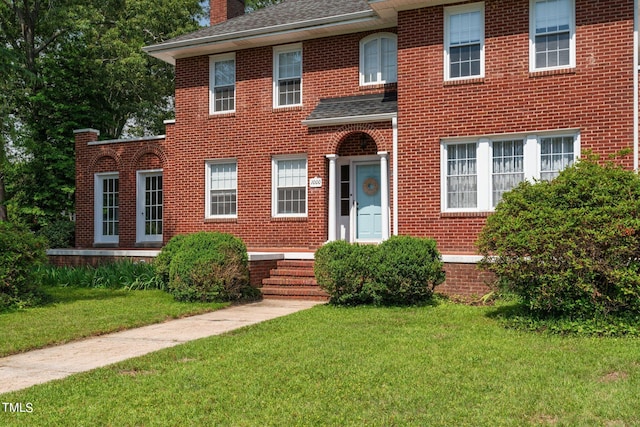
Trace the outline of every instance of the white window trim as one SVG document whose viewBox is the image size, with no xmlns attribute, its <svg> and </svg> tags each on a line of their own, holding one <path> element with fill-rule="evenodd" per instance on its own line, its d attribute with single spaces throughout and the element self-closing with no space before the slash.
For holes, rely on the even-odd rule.
<svg viewBox="0 0 640 427">
<path fill-rule="evenodd" d="M 158 234 L 150 236 L 146 236 L 144 232 L 145 218 L 144 216 L 145 212 L 145 193 L 141 190 L 145 189 L 145 177 L 152 175 L 159 175 L 163 176 L 163 169 L 153 169 L 151 170 L 140 170 L 136 171 L 136 184 L 137 182 L 136 191 L 136 205 L 137 209 L 136 222 L 136 243 L 161 242 L 163 234 Z M 164 231 L 164 203 L 162 211 L 163 215 L 162 222 Z M 163 187 L 163 197 L 164 195 L 164 185 Z"/>
<path fill-rule="evenodd" d="M 102 215 L 103 203 L 102 183 L 104 179 L 117 178 L 119 179 L 119 172 L 106 172 L 102 173 L 98 173 L 94 174 L 94 244 L 119 244 L 119 235 L 111 236 L 102 235 Z"/>
<path fill-rule="evenodd" d="M 576 41 L 575 0 L 569 0 L 571 9 L 571 13 L 569 26 L 570 38 L 570 60 L 568 65 L 538 68 L 536 66 L 535 41 L 536 32 L 535 16 L 536 0 L 530 0 L 529 33 L 529 70 L 533 73 L 538 72 L 576 68 Z"/>
<path fill-rule="evenodd" d="M 205 161 L 205 219 L 237 219 L 238 217 L 238 163 L 236 158 L 229 158 L 225 159 L 214 159 Z M 211 169 L 213 165 L 228 164 L 232 163 L 236 164 L 236 214 L 232 215 L 215 215 L 211 213 Z"/>
<path fill-rule="evenodd" d="M 209 61 L 209 114 L 211 115 L 231 113 L 235 113 L 237 104 L 236 89 L 236 56 L 234 52 L 226 54 L 210 56 Z M 234 60 L 234 108 L 229 110 L 223 110 L 217 111 L 215 105 L 215 62 Z"/>
<path fill-rule="evenodd" d="M 287 45 L 274 47 L 273 50 L 273 108 L 286 108 L 300 106 L 303 104 L 303 86 L 304 64 L 304 55 L 301 43 Z M 280 105 L 279 102 L 278 83 L 279 75 L 279 54 L 293 52 L 300 51 L 302 60 L 301 61 L 300 90 L 300 103 L 296 104 L 290 104 Z"/>
<path fill-rule="evenodd" d="M 272 217 L 277 218 L 303 218 L 308 216 L 309 207 L 308 174 L 308 160 L 307 155 L 279 155 L 272 157 Z M 278 188 L 277 184 L 278 170 L 278 161 L 282 160 L 305 160 L 306 164 L 305 177 L 305 212 L 296 214 L 280 214 L 277 212 L 278 196 Z"/>
<path fill-rule="evenodd" d="M 447 7 L 445 8 L 444 27 L 444 71 L 445 81 L 453 81 L 483 78 L 485 77 L 485 6 L 483 2 Z M 450 17 L 462 13 L 475 12 L 477 11 L 481 12 L 482 26 L 480 41 L 480 75 L 464 76 L 454 78 L 450 77 L 450 57 L 449 53 L 450 45 Z"/>
<path fill-rule="evenodd" d="M 492 184 L 493 163 L 492 158 L 492 142 L 519 139 L 524 141 L 523 153 L 524 157 L 524 179 L 532 183 L 540 179 L 541 173 L 540 157 L 541 153 L 540 142 L 543 137 L 574 137 L 574 162 L 580 158 L 580 132 L 576 130 L 558 130 L 541 132 L 497 135 L 466 138 L 447 138 L 441 140 L 441 213 L 457 213 L 490 212 L 494 211 L 493 203 Z M 476 143 L 477 207 L 473 208 L 447 208 L 447 147 L 451 145 Z"/>
<path fill-rule="evenodd" d="M 398 67 L 397 48 L 397 35 L 393 33 L 384 32 L 373 34 L 361 39 L 359 46 L 359 76 L 360 86 L 370 86 L 397 82 L 397 71 Z M 364 65 L 365 67 L 364 46 L 372 40 L 386 38 L 393 39 L 396 43 L 396 80 L 386 81 L 382 79 L 382 56 L 381 47 L 382 43 L 378 42 L 378 77 L 376 81 L 370 82 L 365 82 Z"/>
</svg>

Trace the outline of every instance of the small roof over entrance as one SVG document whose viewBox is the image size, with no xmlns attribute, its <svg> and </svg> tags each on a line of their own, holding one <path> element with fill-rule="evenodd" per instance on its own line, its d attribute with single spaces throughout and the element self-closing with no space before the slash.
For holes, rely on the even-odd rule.
<svg viewBox="0 0 640 427">
<path fill-rule="evenodd" d="M 335 98 L 328 98 L 322 99 L 311 113 L 302 123 L 307 126 L 311 127 L 340 125 L 352 123 L 362 123 L 384 121 L 390 120 L 397 117 L 397 91 L 392 91 L 384 93 Z"/>
</svg>

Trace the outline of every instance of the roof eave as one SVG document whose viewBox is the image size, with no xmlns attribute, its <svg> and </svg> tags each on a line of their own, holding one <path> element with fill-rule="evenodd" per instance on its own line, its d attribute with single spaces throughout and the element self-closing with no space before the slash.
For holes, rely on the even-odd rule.
<svg viewBox="0 0 640 427">
<path fill-rule="evenodd" d="M 374 11 L 370 10 L 330 17 L 254 29 L 192 39 L 165 43 L 143 47 L 144 51 L 150 55 L 171 64 L 175 64 L 175 59 L 205 54 L 209 54 L 274 44 L 280 41 L 285 42 L 292 39 L 292 35 L 296 35 L 295 40 L 302 40 L 336 34 L 342 34 L 369 28 L 373 29 L 391 26 L 397 23 L 393 20 L 382 20 Z"/>
<path fill-rule="evenodd" d="M 397 112 L 391 112 L 389 113 L 385 113 L 339 117 L 335 117 L 318 119 L 308 119 L 302 120 L 302 124 L 308 127 L 313 127 L 330 126 L 350 124 L 361 123 L 368 123 L 390 121 L 397 116 Z"/>
</svg>

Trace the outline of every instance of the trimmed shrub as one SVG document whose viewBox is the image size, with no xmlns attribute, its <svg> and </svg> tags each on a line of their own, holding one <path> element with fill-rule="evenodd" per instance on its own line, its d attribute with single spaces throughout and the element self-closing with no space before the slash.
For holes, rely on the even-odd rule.
<svg viewBox="0 0 640 427">
<path fill-rule="evenodd" d="M 330 242 L 317 250 L 315 256 L 315 273 L 319 286 L 329 293 L 331 303 L 342 305 L 374 304 L 381 305 L 405 305 L 423 302 L 431 298 L 435 287 L 444 281 L 444 273 L 441 260 L 434 241 L 430 239 L 422 239 L 405 236 L 394 236 L 379 245 L 366 245 L 352 244 L 342 241 Z"/>
<path fill-rule="evenodd" d="M 587 158 L 564 170 L 551 182 L 524 183 L 504 196 L 479 236 L 478 247 L 484 259 L 481 265 L 498 276 L 497 288 L 520 296 L 529 309 L 540 314 L 590 318 L 602 315 L 640 313 L 640 179 L 635 173 L 611 164 L 599 165 L 596 158 Z"/>
<path fill-rule="evenodd" d="M 247 296 L 256 296 L 250 289 L 247 248 L 241 240 L 228 234 L 201 232 L 181 237 L 170 249 L 169 274 L 168 290 L 178 301 L 228 301 L 237 300 Z"/>
<path fill-rule="evenodd" d="M 379 246 L 379 254 L 376 266 L 376 280 L 384 286 L 383 299 L 386 304 L 413 304 L 428 300 L 433 294 L 435 287 L 443 282 L 445 278 L 442 261 L 436 247 L 436 242 L 432 239 L 417 238 L 406 236 L 393 236 Z"/>
<path fill-rule="evenodd" d="M 47 261 L 45 249 L 47 243 L 22 226 L 6 222 L 0 222 L 0 308 L 33 306 L 38 304 L 43 297 L 34 279 L 34 269 Z"/>
<path fill-rule="evenodd" d="M 170 269 L 171 262 L 173 258 L 179 251 L 186 235 L 177 235 L 172 238 L 169 241 L 162 249 L 158 256 L 154 259 L 153 264 L 157 276 L 167 287 L 169 283 Z"/>
<path fill-rule="evenodd" d="M 375 266 L 377 254 L 377 247 L 372 245 L 352 245 L 344 241 L 334 241 L 323 246 L 316 251 L 315 256 L 314 271 L 318 285 L 329 294 L 331 303 L 342 305 L 374 304 L 381 302 L 381 290 L 375 280 Z"/>
</svg>

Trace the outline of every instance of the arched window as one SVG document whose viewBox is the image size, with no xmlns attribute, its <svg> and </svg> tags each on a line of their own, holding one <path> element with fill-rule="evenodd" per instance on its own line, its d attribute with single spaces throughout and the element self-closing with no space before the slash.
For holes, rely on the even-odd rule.
<svg viewBox="0 0 640 427">
<path fill-rule="evenodd" d="M 397 82 L 397 35 L 390 33 L 377 33 L 360 40 L 360 85 L 366 85 L 388 83 L 393 83 Z"/>
</svg>

